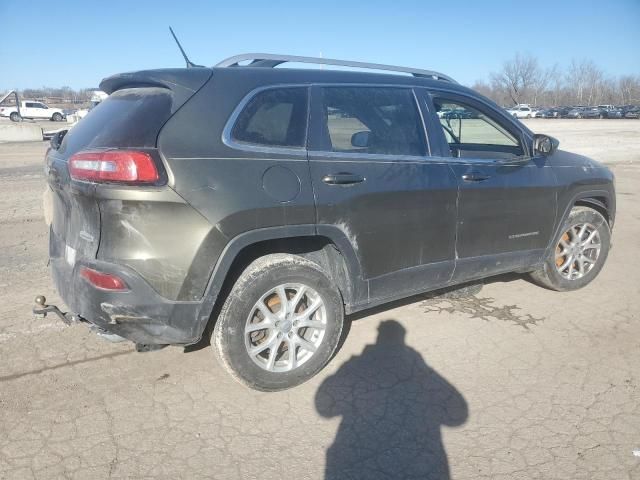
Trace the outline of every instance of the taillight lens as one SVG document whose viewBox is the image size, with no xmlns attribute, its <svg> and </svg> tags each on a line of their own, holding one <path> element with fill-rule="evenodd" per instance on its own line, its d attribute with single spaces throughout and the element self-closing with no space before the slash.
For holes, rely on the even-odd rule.
<svg viewBox="0 0 640 480">
<path fill-rule="evenodd" d="M 118 276 L 101 272 L 87 267 L 81 267 L 80 271 L 80 275 L 95 287 L 103 290 L 114 291 L 124 291 L 128 290 L 126 283 Z"/>
<path fill-rule="evenodd" d="M 95 182 L 108 182 L 152 184 L 158 181 L 160 177 L 156 164 L 150 154 L 142 151 L 124 150 L 110 150 L 106 151 L 82 151 L 72 156 L 69 160 L 69 171 L 72 179 L 77 180 Z"/>
</svg>

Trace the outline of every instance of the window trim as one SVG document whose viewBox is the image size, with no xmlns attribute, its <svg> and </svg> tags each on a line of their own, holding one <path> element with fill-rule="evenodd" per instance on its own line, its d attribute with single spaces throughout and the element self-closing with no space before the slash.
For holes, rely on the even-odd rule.
<svg viewBox="0 0 640 480">
<path fill-rule="evenodd" d="M 273 154 L 296 154 L 298 155 L 306 153 L 309 133 L 310 113 L 310 84 L 272 84 L 253 89 L 247 94 L 242 99 L 234 109 L 223 129 L 222 134 L 222 143 L 231 149 L 254 152 Z M 307 99 L 305 133 L 302 146 L 298 147 L 288 146 L 272 146 L 240 141 L 233 138 L 232 132 L 237 122 L 238 118 L 250 101 L 259 94 L 267 90 L 280 89 L 287 89 L 289 88 L 302 88 L 306 90 L 306 101 Z"/>
</svg>

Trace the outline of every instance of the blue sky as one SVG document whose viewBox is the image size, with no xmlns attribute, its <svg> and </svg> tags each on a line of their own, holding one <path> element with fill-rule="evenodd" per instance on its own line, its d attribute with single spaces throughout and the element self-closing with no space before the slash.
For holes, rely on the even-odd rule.
<svg viewBox="0 0 640 480">
<path fill-rule="evenodd" d="M 193 62 L 211 66 L 225 57 L 244 52 L 265 52 L 328 57 L 403 65 L 443 71 L 466 85 L 487 77 L 517 52 L 530 53 L 538 57 L 542 64 L 566 66 L 573 59 L 590 58 L 610 75 L 640 74 L 640 0 L 619 0 L 441 1 L 372 0 L 356 2 L 324 0 L 266 1 L 207 2 L 181 1 L 111 0 L 107 2 L 64 0 L 0 0 L 0 23 L 3 29 L 0 44 L 0 89 L 48 86 L 95 87 L 103 77 L 115 73 L 140 69 L 183 66 L 182 59 L 168 31 L 169 24 L 174 28 Z"/>
</svg>

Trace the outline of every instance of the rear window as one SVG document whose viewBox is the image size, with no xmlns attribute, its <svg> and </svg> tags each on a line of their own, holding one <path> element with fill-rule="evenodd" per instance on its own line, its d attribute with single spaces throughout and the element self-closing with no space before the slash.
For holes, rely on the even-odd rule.
<svg viewBox="0 0 640 480">
<path fill-rule="evenodd" d="M 104 148 L 113 147 L 121 148 L 138 147 L 155 147 L 157 136 L 161 127 L 171 115 L 172 98 L 171 91 L 162 88 L 149 87 L 145 88 L 134 88 L 118 90 L 90 111 L 87 116 L 71 129 L 64 139 L 59 152 L 65 156 L 69 156 L 82 149 Z"/>
<path fill-rule="evenodd" d="M 327 87 L 322 89 L 322 99 L 324 118 L 322 130 L 324 134 L 322 150 L 337 152 L 371 154 L 424 156 L 426 151 L 422 133 L 423 128 L 411 89 L 379 87 Z"/>
<path fill-rule="evenodd" d="M 294 87 L 292 88 L 278 88 L 266 90 L 255 95 L 247 104 L 237 119 L 232 131 L 232 137 L 234 141 L 252 144 L 270 146 L 301 147 L 305 145 L 307 110 L 307 87 Z"/>
</svg>

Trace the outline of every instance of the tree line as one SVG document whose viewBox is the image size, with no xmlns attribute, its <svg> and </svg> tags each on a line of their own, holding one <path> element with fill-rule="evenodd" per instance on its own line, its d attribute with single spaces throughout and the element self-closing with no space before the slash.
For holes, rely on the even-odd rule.
<svg viewBox="0 0 640 480">
<path fill-rule="evenodd" d="M 500 71 L 491 73 L 488 81 L 476 80 L 472 88 L 503 106 L 510 106 L 523 103 L 534 106 L 587 105 L 610 104 L 619 105 L 640 104 L 640 75 L 624 75 L 616 77 L 609 76 L 591 60 L 573 60 L 568 67 L 563 68 L 556 64 L 549 67 L 543 67 L 535 56 L 518 53 L 504 63 Z"/>
<path fill-rule="evenodd" d="M 85 104 L 89 102 L 93 93 L 94 89 L 85 88 L 81 89 L 73 89 L 67 86 L 56 88 L 49 87 L 31 88 L 18 90 L 18 94 L 21 99 L 44 101 L 52 105 L 56 104 L 79 105 Z M 13 100 L 8 99 L 9 103 Z"/>
</svg>

